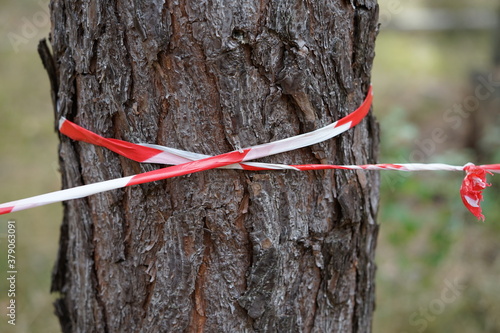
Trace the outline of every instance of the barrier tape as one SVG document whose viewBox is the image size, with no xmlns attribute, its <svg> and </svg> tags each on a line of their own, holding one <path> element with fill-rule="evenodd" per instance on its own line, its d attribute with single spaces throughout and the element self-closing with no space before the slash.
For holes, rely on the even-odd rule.
<svg viewBox="0 0 500 333">
<path fill-rule="evenodd" d="M 53 192 L 7 203 L 0 204 L 0 214 L 5 214 L 52 203 L 75 199 L 110 190 L 165 179 L 216 168 L 251 170 L 255 171 L 264 170 L 295 170 L 300 171 L 334 169 L 367 170 L 428 171 L 440 170 L 453 171 L 466 171 L 466 176 L 461 187 L 460 192 L 464 205 L 479 219 L 484 219 L 481 210 L 480 203 L 483 199 L 482 190 L 490 185 L 486 183 L 486 173 L 500 172 L 500 164 L 483 165 L 477 166 L 469 163 L 464 166 L 455 166 L 437 163 L 424 164 L 420 163 L 394 164 L 340 165 L 313 164 L 297 165 L 289 165 L 251 162 L 247 161 L 312 145 L 332 138 L 344 132 L 358 124 L 369 112 L 373 98 L 371 86 L 366 98 L 359 108 L 347 116 L 331 124 L 314 131 L 292 137 L 215 156 L 210 156 L 152 144 L 137 144 L 115 139 L 105 138 L 62 118 L 59 123 L 60 132 L 74 140 L 81 141 L 104 147 L 130 159 L 143 163 L 149 163 L 168 164 L 173 166 L 136 175 L 90 184 Z"/>
</svg>

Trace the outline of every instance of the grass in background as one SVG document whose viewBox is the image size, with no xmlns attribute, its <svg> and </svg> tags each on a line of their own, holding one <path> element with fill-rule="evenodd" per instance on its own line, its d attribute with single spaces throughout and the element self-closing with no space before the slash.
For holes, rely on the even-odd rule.
<svg viewBox="0 0 500 333">
<path fill-rule="evenodd" d="M 27 43 L 19 44 L 16 52 L 9 40 L 8 33 L 12 32 L 22 36 L 24 20 L 32 21 L 34 14 L 44 12 L 37 2 L 27 1 L 0 1 L 0 75 L 2 83 L 0 93 L 0 202 L 5 202 L 60 189 L 60 178 L 57 168 L 57 137 L 54 131 L 54 123 L 48 79 L 36 51 L 38 39 L 47 36 L 50 25 L 41 26 L 27 39 Z M 59 324 L 54 312 L 52 303 L 56 297 L 50 294 L 50 279 L 58 248 L 59 226 L 62 219 L 62 207 L 59 203 L 35 209 L 0 216 L 0 309 L 0 332 L 60 332 Z M 6 257 L 7 243 L 5 239 L 7 220 L 16 220 L 16 253 L 17 274 L 16 289 L 16 326 L 12 326 L 7 323 L 6 309 L 8 300 L 6 289 Z"/>
<path fill-rule="evenodd" d="M 500 274 L 500 211 L 497 206 L 500 190 L 500 176 L 488 178 L 493 185 L 484 192 L 483 212 L 487 219 L 485 223 L 478 222 L 463 206 L 459 194 L 463 174 L 450 172 L 395 173 L 387 172 L 382 174 L 381 202 L 378 220 L 381 226 L 377 251 L 377 306 L 374 322 L 374 332 L 499 332 L 500 321 L 497 315 L 500 310 L 500 287 L 497 282 Z M 477 158 L 477 152 L 463 144 L 471 131 L 467 123 L 474 117 L 462 119 L 464 124 L 455 129 L 443 120 L 443 114 L 455 104 L 461 104 L 475 87 L 470 80 L 472 73 L 492 73 L 492 33 L 484 31 L 426 32 L 410 32 L 382 31 L 378 36 L 373 78 L 375 92 L 374 109 L 381 126 L 381 162 L 438 162 L 462 165 Z M 483 157 L 487 163 L 499 162 L 500 137 L 494 135 L 500 127 L 500 112 L 493 108 L 481 113 L 490 122 L 478 136 L 480 142 L 490 146 L 489 155 Z M 422 150 L 418 144 L 429 138 L 434 128 L 442 128 L 448 137 L 444 142 L 435 145 L 424 161 L 414 161 L 415 151 Z M 461 1 L 470 7 L 480 6 L 472 1 Z M 402 7 L 411 3 L 401 0 Z"/>
</svg>

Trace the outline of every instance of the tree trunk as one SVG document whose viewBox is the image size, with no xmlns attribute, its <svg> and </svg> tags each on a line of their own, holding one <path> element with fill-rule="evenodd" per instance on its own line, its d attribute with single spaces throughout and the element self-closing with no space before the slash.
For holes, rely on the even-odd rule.
<svg viewBox="0 0 500 333">
<path fill-rule="evenodd" d="M 214 170 L 104 193 L 65 203 L 59 254 L 53 277 L 53 291 L 61 293 L 55 307 L 64 332 L 369 332 L 374 308 L 374 253 L 377 233 L 378 173 L 362 171 L 261 171 Z M 337 120 L 357 108 L 367 94 L 374 51 L 378 7 L 375 0 L 327 1 L 274 0 L 148 1 L 85 1 L 51 0 L 52 24 L 51 40 L 54 66 L 53 83 L 57 120 L 63 116 L 103 136 L 134 142 L 154 143 L 210 155 L 214 155 L 307 132 Z M 160 166 L 135 163 L 103 148 L 61 137 L 60 160 L 63 183 L 65 188 L 153 170 Z M 268 162 L 290 164 L 313 163 L 375 163 L 379 132 L 372 115 L 337 139 L 264 159 Z"/>
</svg>

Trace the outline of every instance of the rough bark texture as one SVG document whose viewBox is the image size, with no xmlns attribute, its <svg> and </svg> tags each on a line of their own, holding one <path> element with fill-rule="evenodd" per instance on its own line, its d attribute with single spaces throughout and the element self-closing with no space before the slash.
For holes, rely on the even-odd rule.
<svg viewBox="0 0 500 333">
<path fill-rule="evenodd" d="M 66 203 L 58 258 L 53 277 L 53 290 L 61 294 L 56 307 L 64 332 L 369 332 L 374 308 L 374 252 L 377 234 L 378 174 L 370 172 L 339 171 L 295 172 L 250 172 L 215 170 L 105 193 Z M 378 7 L 375 0 L 328 1 L 288 0 L 200 0 L 155 1 L 51 0 L 53 26 L 51 36 L 55 77 L 56 118 L 63 116 L 99 134 L 128 141 L 155 143 L 207 154 L 217 154 L 310 131 L 341 118 L 359 106 L 368 90 L 374 50 Z M 61 137 L 60 160 L 64 188 L 152 170 L 160 166 L 135 163 L 104 149 Z M 335 140 L 265 159 L 276 163 L 375 163 L 379 132 L 371 115 L 359 125 Z"/>
</svg>

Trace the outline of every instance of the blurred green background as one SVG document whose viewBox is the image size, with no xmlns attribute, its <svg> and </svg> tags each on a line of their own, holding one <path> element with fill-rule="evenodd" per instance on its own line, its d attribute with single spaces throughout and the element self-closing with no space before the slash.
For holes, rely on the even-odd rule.
<svg viewBox="0 0 500 333">
<path fill-rule="evenodd" d="M 0 153 L 0 203 L 60 189 L 60 178 L 57 161 L 57 137 L 54 130 L 54 117 L 50 97 L 50 90 L 47 76 L 37 55 L 36 48 L 39 39 L 47 36 L 50 26 L 46 9 L 48 1 L 12 1 L 0 0 Z M 50 294 L 50 279 L 58 248 L 59 226 L 62 219 L 62 205 L 55 204 L 21 212 L 0 216 L 0 332 L 60 332 L 60 328 L 52 307 L 55 296 Z M 16 327 L 7 324 L 6 259 L 7 244 L 5 239 L 7 220 L 16 220 L 17 233 L 16 252 L 17 275 L 16 298 Z"/>
<path fill-rule="evenodd" d="M 500 84 L 483 84 L 489 80 L 500 83 L 500 37 L 497 30 L 497 1 L 432 1 L 380 0 L 382 28 L 377 40 L 375 63 L 373 68 L 374 110 L 381 127 L 381 162 L 438 162 L 462 165 L 468 162 L 489 164 L 500 162 Z M 488 177 L 493 185 L 484 192 L 483 212 L 486 216 L 486 223 L 479 222 L 463 207 L 458 193 L 463 174 L 448 172 L 427 172 L 406 174 L 382 173 L 380 214 L 378 220 L 381 225 L 377 253 L 377 304 L 374 323 L 374 332 L 500 332 L 500 241 L 500 211 L 499 207 L 500 177 Z"/>
<path fill-rule="evenodd" d="M 500 41 L 496 31 L 497 5 L 489 0 L 434 1 L 380 0 L 381 31 L 378 37 L 373 77 L 375 94 L 374 111 L 382 129 L 380 162 L 438 162 L 458 164 L 500 162 L 500 85 L 483 85 L 486 81 L 500 82 Z M 497 280 L 500 275 L 500 211 L 499 206 L 500 176 L 490 177 L 493 186 L 485 191 L 483 210 L 487 222 L 478 222 L 462 205 L 458 191 L 463 177 L 461 173 L 437 172 L 410 173 L 384 172 L 381 179 L 380 233 L 377 252 L 377 303 L 373 332 L 500 332 L 500 285 Z M 59 189 L 60 185 L 57 163 L 57 143 L 48 81 L 36 51 L 37 40 L 47 36 L 50 27 L 45 7 L 47 0 L 37 2 L 25 0 L 11 1 L 0 0 L 0 203 Z M 55 204 L 0 217 L 0 254 L 6 251 L 6 226 L 9 219 L 17 220 L 17 319 L 15 327 L 8 325 L 5 314 L 7 303 L 5 276 L 0 279 L 0 332 L 59 332 L 60 328 L 54 315 L 52 303 L 56 296 L 49 293 L 51 271 L 56 257 L 62 205 Z M 0 272 L 6 272 L 6 257 L 0 258 Z M 456 112 L 460 106 L 467 108 L 461 114 Z M 432 138 L 436 130 L 442 135 Z"/>
</svg>

